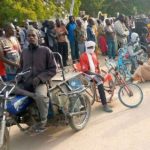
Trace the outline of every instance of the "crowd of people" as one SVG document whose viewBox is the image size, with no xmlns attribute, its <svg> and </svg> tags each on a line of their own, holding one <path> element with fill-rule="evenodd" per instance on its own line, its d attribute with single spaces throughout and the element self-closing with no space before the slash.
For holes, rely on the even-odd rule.
<svg viewBox="0 0 150 150">
<path fill-rule="evenodd" d="M 39 22 L 34 22 L 33 21 L 31 25 L 27 20 L 24 24 L 24 27 L 14 26 L 14 23 L 7 23 L 4 27 L 0 29 L 0 76 L 5 80 L 13 80 L 18 70 L 22 70 L 24 71 L 31 67 L 31 72 L 27 76 L 20 80 L 21 85 L 24 89 L 35 93 L 41 96 L 37 98 L 37 96 L 34 97 L 38 107 L 40 114 L 41 119 L 40 123 L 34 127 L 35 129 L 44 127 L 47 121 L 48 105 L 47 90 L 46 85 L 49 80 L 56 74 L 56 63 L 60 63 L 59 62 L 58 58 L 53 56 L 52 52 L 58 52 L 61 54 L 64 66 L 68 65 L 69 46 L 70 46 L 72 63 L 74 63 L 79 59 L 81 63 L 81 67 L 82 71 L 90 75 L 94 75 L 91 73 L 100 73 L 98 58 L 100 51 L 103 56 L 107 55 L 110 60 L 115 60 L 117 55 L 117 50 L 124 47 L 124 46 L 128 45 L 129 53 L 133 58 L 138 52 L 134 51 L 136 46 L 139 41 L 139 37 L 137 33 L 132 33 L 135 26 L 134 22 L 132 17 L 125 17 L 122 13 L 116 18 L 105 18 L 102 14 L 97 20 L 91 17 L 84 16 L 75 20 L 74 16 L 69 16 L 69 21 L 66 25 L 61 19 L 51 20 L 47 20 L 42 23 L 40 28 L 39 26 Z M 143 81 L 150 80 L 149 74 L 150 66 L 149 59 L 147 63 L 139 67 L 141 68 L 135 67 L 135 73 L 132 79 L 139 78 Z M 111 108 L 107 106 L 106 98 L 103 85 L 103 79 L 95 75 L 93 77 L 97 84 L 101 100 L 104 107 L 104 111 L 108 112 L 112 112 Z M 150 35 L 148 31 L 145 31 L 141 36 L 144 42 L 148 43 Z M 142 71 L 145 70 L 147 75 L 145 80 Z M 94 52 L 96 48 L 96 53 Z M 134 64 L 134 58 L 133 61 Z"/>
</svg>

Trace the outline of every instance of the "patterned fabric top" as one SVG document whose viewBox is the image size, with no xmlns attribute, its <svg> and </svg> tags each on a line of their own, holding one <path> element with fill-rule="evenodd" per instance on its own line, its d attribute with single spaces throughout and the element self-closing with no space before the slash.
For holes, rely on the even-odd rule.
<svg viewBox="0 0 150 150">
<path fill-rule="evenodd" d="M 17 63 L 21 62 L 20 61 L 20 55 L 21 49 L 20 45 L 18 41 L 15 37 L 11 36 L 13 37 L 8 38 L 4 38 L 0 40 L 0 51 L 3 51 L 3 53 L 5 57 L 6 58 L 11 61 Z M 5 64 L 7 74 L 14 74 L 16 73 L 16 69 L 13 67 L 9 65 Z"/>
</svg>

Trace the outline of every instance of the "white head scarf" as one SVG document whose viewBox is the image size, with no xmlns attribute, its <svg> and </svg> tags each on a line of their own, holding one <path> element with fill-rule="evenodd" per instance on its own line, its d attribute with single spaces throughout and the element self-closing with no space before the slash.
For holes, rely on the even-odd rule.
<svg viewBox="0 0 150 150">
<path fill-rule="evenodd" d="M 91 55 L 95 50 L 95 44 L 96 46 L 95 42 L 91 41 L 87 41 L 85 42 L 86 52 L 87 54 L 90 67 L 90 71 L 95 73 L 95 66 Z M 89 48 L 90 47 L 92 48 Z"/>
<path fill-rule="evenodd" d="M 95 51 L 95 46 L 96 46 L 95 42 L 91 41 L 86 41 L 85 44 L 86 52 L 91 54 L 92 53 Z M 89 48 L 89 47 L 93 47 L 94 48 Z"/>
<path fill-rule="evenodd" d="M 139 42 L 139 35 L 137 33 L 133 32 L 131 35 L 131 41 L 132 43 L 136 43 Z"/>
</svg>

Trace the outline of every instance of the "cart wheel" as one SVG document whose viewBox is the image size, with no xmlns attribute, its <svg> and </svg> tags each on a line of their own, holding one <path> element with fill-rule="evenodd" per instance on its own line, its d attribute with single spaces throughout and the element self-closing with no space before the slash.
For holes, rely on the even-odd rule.
<svg viewBox="0 0 150 150">
<path fill-rule="evenodd" d="M 89 99 L 86 94 L 81 94 L 83 95 L 79 95 L 75 97 L 71 97 L 70 99 L 69 112 L 69 124 L 72 129 L 76 131 L 82 130 L 86 125 L 89 119 L 91 112 L 91 105 Z"/>
</svg>

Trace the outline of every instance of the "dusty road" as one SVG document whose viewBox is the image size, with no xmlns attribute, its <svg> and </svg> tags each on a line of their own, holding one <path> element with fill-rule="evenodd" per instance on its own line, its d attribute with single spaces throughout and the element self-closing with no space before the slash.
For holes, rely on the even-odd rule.
<svg viewBox="0 0 150 150">
<path fill-rule="evenodd" d="M 11 128 L 10 150 L 150 150 L 150 93 L 149 86 L 150 88 L 150 83 L 146 83 L 143 85 L 139 85 L 142 87 L 144 95 L 144 100 L 142 104 L 138 108 L 134 109 L 129 109 L 123 106 L 118 100 L 114 100 L 114 102 L 110 105 L 113 109 L 113 113 L 106 113 L 101 110 L 101 106 L 96 102 L 92 108 L 92 114 L 90 120 L 85 129 L 79 132 L 74 133 L 70 127 L 54 127 L 50 128 L 47 132 L 41 135 L 34 137 L 29 136 L 21 132 L 15 127 Z"/>
</svg>

